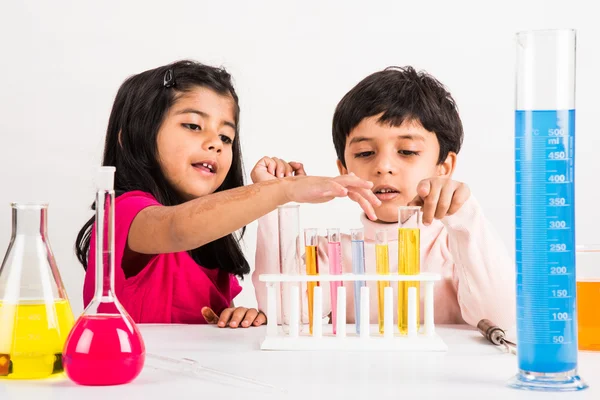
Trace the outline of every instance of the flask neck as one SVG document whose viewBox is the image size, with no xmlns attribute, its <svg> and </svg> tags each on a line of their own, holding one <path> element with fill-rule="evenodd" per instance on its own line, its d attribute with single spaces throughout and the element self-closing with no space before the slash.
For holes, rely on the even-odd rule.
<svg viewBox="0 0 600 400">
<path fill-rule="evenodd" d="M 12 235 L 38 236 L 47 237 L 47 204 L 43 203 L 34 204 L 12 203 Z"/>
<path fill-rule="evenodd" d="M 96 285 L 95 298 L 102 303 L 112 302 L 116 302 L 116 298 L 114 295 L 114 202 L 115 196 L 114 191 L 101 190 L 97 192 L 96 201 L 96 253 L 95 258 L 96 274 Z"/>
</svg>

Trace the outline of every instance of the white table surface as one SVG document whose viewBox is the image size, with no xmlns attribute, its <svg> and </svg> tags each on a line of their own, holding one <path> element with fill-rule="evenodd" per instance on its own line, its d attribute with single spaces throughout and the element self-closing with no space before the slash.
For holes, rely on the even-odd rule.
<svg viewBox="0 0 600 400">
<path fill-rule="evenodd" d="M 314 400 L 320 398 L 339 399 L 443 399 L 476 398 L 484 400 L 493 399 L 600 399 L 600 352 L 579 352 L 579 372 L 591 387 L 586 390 L 572 393 L 545 393 L 521 391 L 506 387 L 506 381 L 516 373 L 518 358 L 486 343 L 478 332 L 466 326 L 438 326 L 437 330 L 450 348 L 446 353 L 391 353 L 275 352 L 261 351 L 258 346 L 266 331 L 265 327 L 232 330 L 203 325 L 140 325 L 148 353 L 178 358 L 185 357 L 196 360 L 203 365 L 276 385 L 287 392 L 279 392 L 252 388 L 245 385 L 235 385 L 204 377 L 191 377 L 180 373 L 166 372 L 153 368 L 156 364 L 148 360 L 140 376 L 130 384 L 110 387 L 89 387 L 77 386 L 64 377 L 58 379 L 34 381 L 16 381 L 0 380 L 0 400 L 42 399 L 46 400 L 189 399 L 214 399 L 237 398 Z"/>
</svg>

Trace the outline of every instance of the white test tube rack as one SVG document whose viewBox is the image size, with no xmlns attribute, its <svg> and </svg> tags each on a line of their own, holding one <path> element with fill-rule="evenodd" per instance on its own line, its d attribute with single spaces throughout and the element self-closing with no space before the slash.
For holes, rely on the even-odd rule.
<svg viewBox="0 0 600 400">
<path fill-rule="evenodd" d="M 367 351 L 410 351 L 414 352 L 437 351 L 447 351 L 447 346 L 435 331 L 434 318 L 434 282 L 440 280 L 440 274 L 426 273 L 415 275 L 385 274 L 367 274 L 361 275 L 348 273 L 339 275 L 322 274 L 316 275 L 270 274 L 260 275 L 259 280 L 266 283 L 267 291 L 267 333 L 261 344 L 261 350 L 313 351 L 318 350 Z M 346 324 L 346 289 L 343 285 L 337 288 L 337 333 L 333 334 L 331 324 L 323 324 L 322 313 L 322 289 L 319 285 L 314 288 L 313 303 L 313 331 L 310 335 L 308 328 L 300 330 L 300 285 L 307 282 L 332 282 L 330 281 L 352 282 L 357 281 L 422 282 L 424 287 L 424 321 L 420 330 L 417 329 L 416 314 L 421 300 L 417 298 L 416 288 L 408 288 L 408 333 L 404 335 L 400 334 L 394 320 L 393 287 L 384 288 L 384 335 L 380 334 L 378 324 L 370 324 L 370 288 L 366 285 L 361 287 L 360 306 L 361 313 L 360 334 L 356 333 L 355 324 Z M 286 330 L 277 325 L 277 285 L 290 282 L 289 315 L 289 325 Z"/>
</svg>

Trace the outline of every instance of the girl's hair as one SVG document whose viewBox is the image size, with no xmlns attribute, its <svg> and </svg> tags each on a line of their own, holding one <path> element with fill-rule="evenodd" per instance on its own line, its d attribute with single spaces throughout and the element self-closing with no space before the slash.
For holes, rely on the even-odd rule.
<svg viewBox="0 0 600 400">
<path fill-rule="evenodd" d="M 158 162 L 157 136 L 160 127 L 167 113 L 181 94 L 199 87 L 208 88 L 221 95 L 230 96 L 235 102 L 234 118 L 236 133 L 232 146 L 232 164 L 224 181 L 216 192 L 243 186 L 244 182 L 241 150 L 239 138 L 239 107 L 238 98 L 233 86 L 230 75 L 227 71 L 188 60 L 183 60 L 135 75 L 127 79 L 118 90 L 109 119 L 102 165 L 107 166 L 116 166 L 116 171 L 114 184 L 117 196 L 126 192 L 138 190 L 152 194 L 160 204 L 167 206 L 173 206 L 185 202 L 165 179 Z M 232 233 L 189 252 L 193 259 L 199 264 L 207 268 L 217 268 L 242 277 L 250 272 L 250 267 L 240 247 L 239 243 L 245 232 L 244 226 L 238 236 Z M 78 234 L 75 247 L 78 260 L 86 270 L 92 227 L 95 221 L 93 216 L 85 224 Z"/>
</svg>

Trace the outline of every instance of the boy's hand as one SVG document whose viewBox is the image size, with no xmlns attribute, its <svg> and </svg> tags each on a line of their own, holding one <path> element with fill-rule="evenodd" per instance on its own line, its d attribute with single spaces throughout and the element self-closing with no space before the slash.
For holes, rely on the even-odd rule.
<svg viewBox="0 0 600 400">
<path fill-rule="evenodd" d="M 436 177 L 423 180 L 417 185 L 417 196 L 408 205 L 413 205 L 422 206 L 422 220 L 423 224 L 428 225 L 435 219 L 441 219 L 447 215 L 451 215 L 458 211 L 470 196 L 470 188 L 464 183 L 452 180 L 447 178 Z"/>
<path fill-rule="evenodd" d="M 254 167 L 251 173 L 251 178 L 254 184 L 256 183 L 284 177 L 306 175 L 303 164 L 296 162 L 287 162 L 278 158 L 263 157 Z"/>
<path fill-rule="evenodd" d="M 252 326 L 259 326 L 266 323 L 266 318 L 265 314 L 255 309 L 250 309 L 243 307 L 227 308 L 221 312 L 220 318 L 210 307 L 204 307 L 201 311 L 203 316 L 207 323 L 216 325 L 221 328 L 227 327 L 236 328 L 240 326 L 244 328 Z"/>
</svg>

